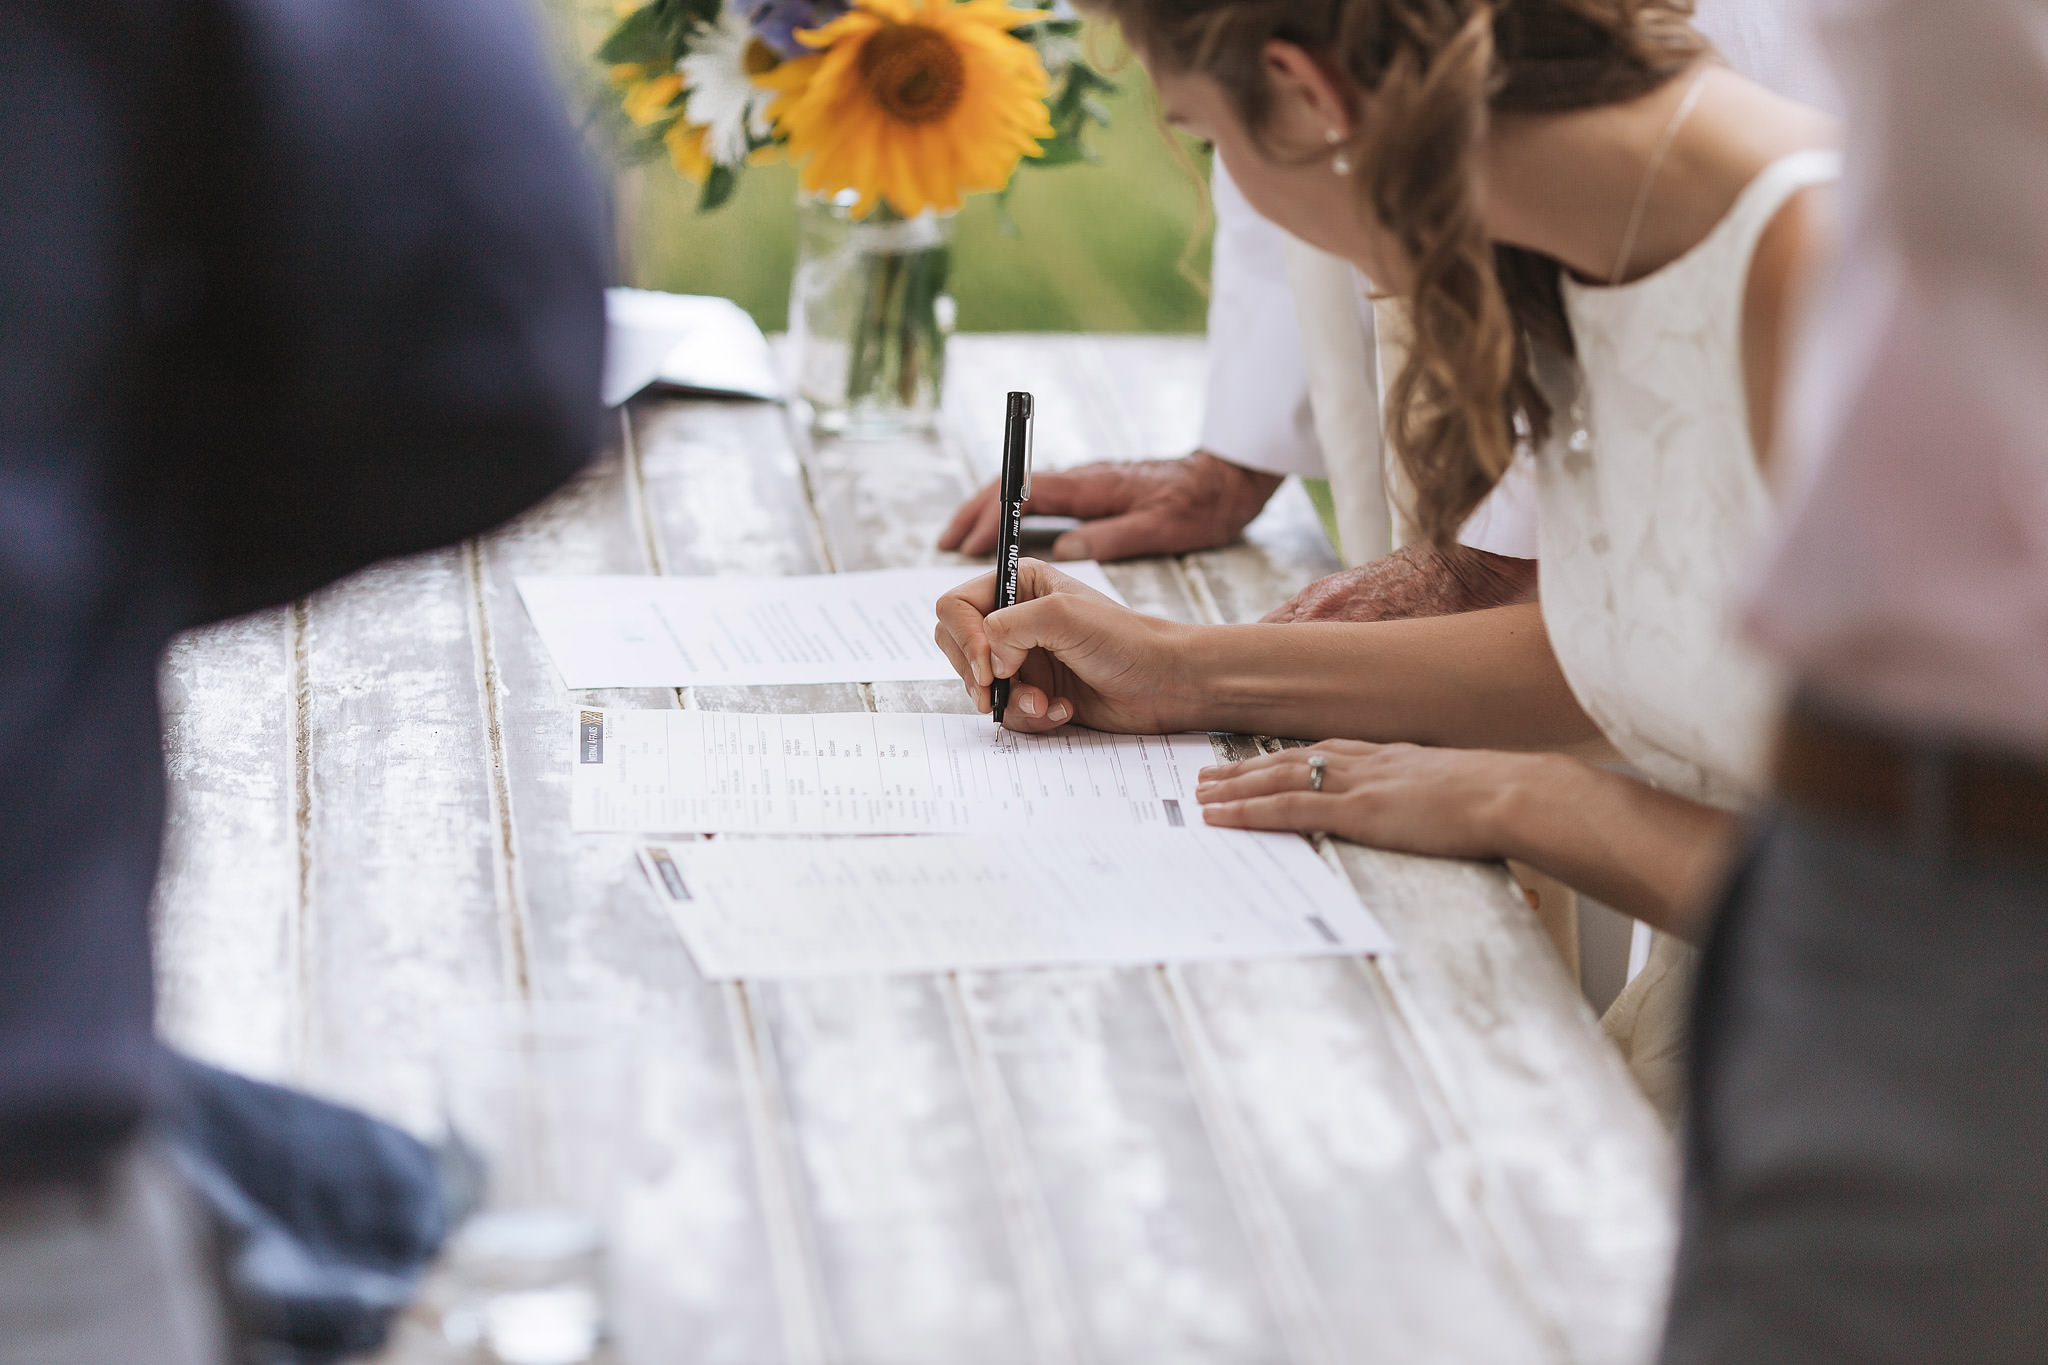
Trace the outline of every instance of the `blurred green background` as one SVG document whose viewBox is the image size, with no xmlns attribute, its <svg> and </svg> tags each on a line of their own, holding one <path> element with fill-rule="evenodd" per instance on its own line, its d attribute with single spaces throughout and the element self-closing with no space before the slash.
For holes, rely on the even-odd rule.
<svg viewBox="0 0 2048 1365">
<path fill-rule="evenodd" d="M 1095 133 L 1098 162 L 1044 170 L 1021 167 L 1007 201 L 1015 233 L 1006 233 L 992 195 L 972 196 L 958 216 L 952 278 L 960 330 L 1201 331 L 1204 321 L 1209 258 L 1206 160 L 1158 124 L 1149 83 L 1135 62 L 1124 62 L 1112 73 L 1122 88 L 1108 99 L 1112 125 Z M 627 168 L 616 178 L 624 281 L 643 287 L 732 297 L 769 332 L 785 329 L 796 241 L 794 168 L 781 164 L 748 169 L 733 200 L 706 215 L 695 211 L 697 187 L 677 175 L 663 160 Z M 606 98 L 602 73 L 589 56 L 617 15 L 608 0 L 542 0 L 562 76 L 585 104 Z M 1098 39 L 1088 49 L 1115 65 L 1117 48 Z"/>
</svg>

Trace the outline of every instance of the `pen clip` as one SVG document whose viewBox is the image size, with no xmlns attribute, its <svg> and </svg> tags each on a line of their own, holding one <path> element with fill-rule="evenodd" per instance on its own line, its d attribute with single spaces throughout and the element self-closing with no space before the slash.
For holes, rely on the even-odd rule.
<svg viewBox="0 0 2048 1365">
<path fill-rule="evenodd" d="M 1021 450 L 1022 474 L 1017 497 L 1021 503 L 1029 500 L 1035 439 L 1034 406 L 1032 395 L 1024 391 L 1011 391 L 1008 395 L 1007 416 L 1010 430 L 1006 433 L 1006 443 L 1021 428 Z"/>
</svg>

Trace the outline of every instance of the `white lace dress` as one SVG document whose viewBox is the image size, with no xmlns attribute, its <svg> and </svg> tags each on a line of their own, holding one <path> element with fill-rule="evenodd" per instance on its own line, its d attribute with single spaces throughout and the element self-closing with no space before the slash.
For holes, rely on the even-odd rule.
<svg viewBox="0 0 2048 1365">
<path fill-rule="evenodd" d="M 1774 161 L 1755 178 L 1708 237 L 1680 259 L 1642 280 L 1609 289 L 1564 283 L 1564 300 L 1578 350 L 1577 374 L 1546 373 L 1557 416 L 1537 463 L 1541 607 L 1551 643 L 1579 703 L 1643 777 L 1674 794 L 1730 809 L 1743 807 L 1763 791 L 1770 725 L 1782 694 L 1777 674 L 1734 630 L 1729 606 L 1752 566 L 1774 510 L 1750 435 L 1742 349 L 1743 308 L 1750 264 L 1760 236 L 1793 194 L 1840 176 L 1839 153 L 1809 150 Z M 1603 1020 L 1653 1101 L 1670 1116 L 1680 1104 L 1690 952 L 1661 936 L 1648 964 Z"/>
</svg>

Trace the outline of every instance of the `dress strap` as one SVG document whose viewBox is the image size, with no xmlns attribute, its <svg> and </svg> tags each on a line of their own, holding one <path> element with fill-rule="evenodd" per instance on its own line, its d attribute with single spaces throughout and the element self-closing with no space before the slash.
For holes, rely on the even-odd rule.
<svg viewBox="0 0 2048 1365">
<path fill-rule="evenodd" d="M 1835 182 L 1842 176 L 1843 160 L 1839 149 L 1817 148 L 1791 153 L 1770 163 L 1746 186 L 1715 232 L 1715 249 L 1746 278 L 1750 261 L 1762 235 L 1792 197 L 1811 186 Z"/>
</svg>

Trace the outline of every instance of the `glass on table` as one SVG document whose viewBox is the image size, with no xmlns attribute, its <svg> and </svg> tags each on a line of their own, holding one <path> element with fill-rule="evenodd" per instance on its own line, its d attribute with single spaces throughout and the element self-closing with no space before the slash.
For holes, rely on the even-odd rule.
<svg viewBox="0 0 2048 1365">
<path fill-rule="evenodd" d="M 451 1022 L 441 1050 L 439 1076 L 445 1134 L 442 1148 L 450 1186 L 469 1210 L 449 1240 L 431 1295 L 440 1309 L 442 1336 L 467 1360 L 502 1365 L 579 1365 L 610 1360 L 609 1245 L 615 1207 L 638 1135 L 631 1029 L 622 1016 L 594 1007 L 535 1002 L 464 1013 Z"/>
</svg>

